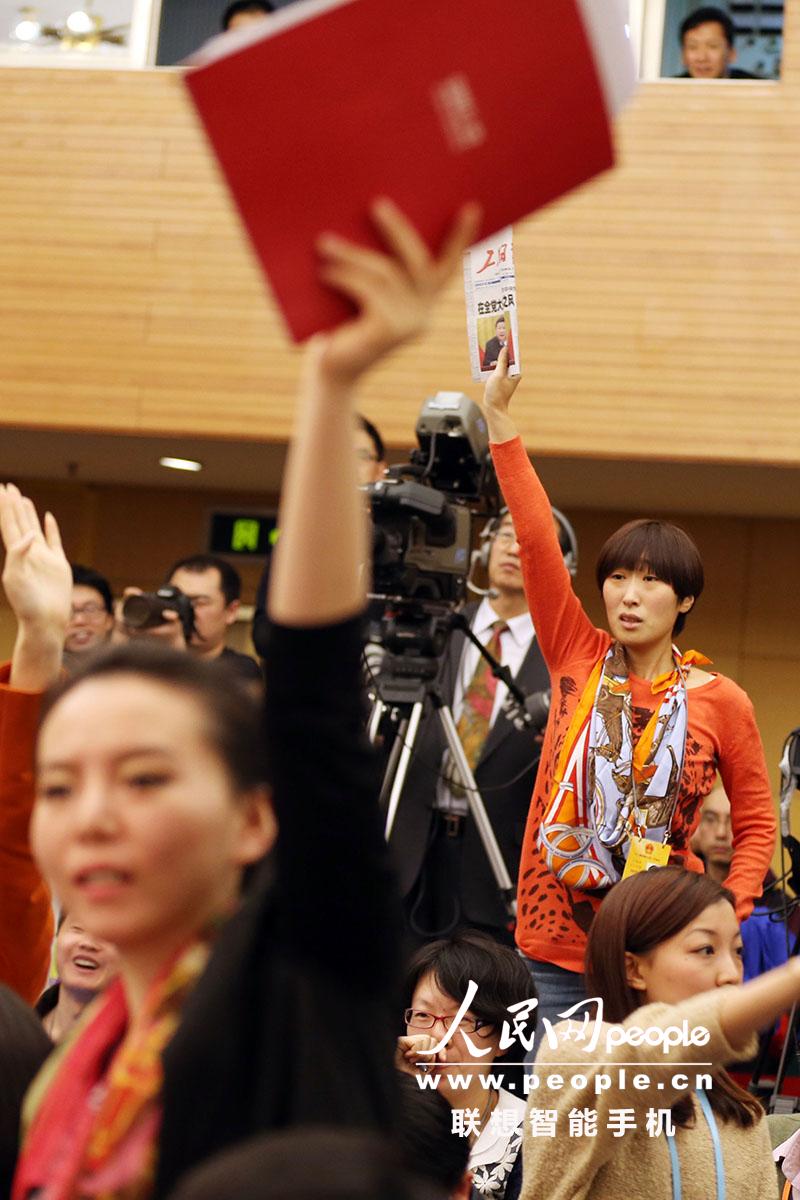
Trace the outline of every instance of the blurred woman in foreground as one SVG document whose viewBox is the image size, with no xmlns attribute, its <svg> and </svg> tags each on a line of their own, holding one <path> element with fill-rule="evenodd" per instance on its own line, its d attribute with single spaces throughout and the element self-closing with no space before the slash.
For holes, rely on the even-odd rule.
<svg viewBox="0 0 800 1200">
<path fill-rule="evenodd" d="M 388 201 L 375 204 L 373 216 L 389 253 L 366 250 L 331 236 L 320 239 L 321 278 L 351 299 L 359 315 L 309 345 L 296 432 L 286 469 L 269 609 L 273 625 L 264 744 L 254 703 L 208 665 L 157 647 L 120 647 L 75 675 L 51 697 L 42 722 L 38 747 L 38 790 L 31 834 L 37 862 L 70 913 L 94 934 L 117 945 L 121 970 L 92 1019 L 34 1087 L 28 1130 L 14 1186 L 14 1200 L 71 1200 L 88 1195 L 131 1200 L 165 1195 L 181 1174 L 213 1153 L 260 1130 L 313 1121 L 389 1127 L 393 1109 L 392 1027 L 398 922 L 377 807 L 372 757 L 363 737 L 360 692 L 360 618 L 365 602 L 366 518 L 357 485 L 352 433 L 354 384 L 368 368 L 425 327 L 433 300 L 475 236 L 478 216 L 465 208 L 438 259 L 433 259 L 415 231 Z M 242 877 L 273 847 L 241 906 Z M 21 545 L 40 545 L 41 531 L 20 531 Z"/>
</svg>

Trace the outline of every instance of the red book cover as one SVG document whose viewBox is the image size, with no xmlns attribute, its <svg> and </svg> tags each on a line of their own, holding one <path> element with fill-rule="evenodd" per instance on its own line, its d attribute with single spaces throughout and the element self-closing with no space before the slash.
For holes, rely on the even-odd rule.
<svg viewBox="0 0 800 1200">
<path fill-rule="evenodd" d="M 185 80 L 264 270 L 296 341 L 335 325 L 351 312 L 348 303 L 318 281 L 315 242 L 321 231 L 332 231 L 366 245 L 379 244 L 368 215 L 368 204 L 379 195 L 389 196 L 408 214 L 433 249 L 439 245 L 456 209 L 466 200 L 478 199 L 483 208 L 482 237 L 532 212 L 613 165 L 613 150 L 607 99 L 582 14 L 582 0 L 508 0 L 496 7 L 472 0 L 347 0 L 290 24 L 267 18 L 264 33 L 241 48 L 233 48 L 234 34 L 217 40 L 221 55 L 188 71 Z"/>
</svg>

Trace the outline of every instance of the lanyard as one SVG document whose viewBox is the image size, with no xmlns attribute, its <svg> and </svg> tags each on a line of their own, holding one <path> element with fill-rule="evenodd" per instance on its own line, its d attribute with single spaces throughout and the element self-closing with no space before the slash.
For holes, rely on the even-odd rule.
<svg viewBox="0 0 800 1200">
<path fill-rule="evenodd" d="M 696 1095 L 709 1129 L 713 1144 L 716 1180 L 716 1200 L 726 1200 L 726 1189 L 723 1159 L 718 1127 L 708 1099 L 704 1091 L 696 1091 Z M 670 1159 L 672 1175 L 672 1200 L 682 1200 L 682 1189 L 680 1165 L 674 1135 L 667 1135 L 667 1143 Z"/>
</svg>

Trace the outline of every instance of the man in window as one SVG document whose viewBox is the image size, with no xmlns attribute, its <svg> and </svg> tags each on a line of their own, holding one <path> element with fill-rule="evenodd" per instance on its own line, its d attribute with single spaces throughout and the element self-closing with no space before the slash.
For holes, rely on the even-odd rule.
<svg viewBox="0 0 800 1200">
<path fill-rule="evenodd" d="M 728 78 L 735 79 L 753 79 L 758 77 L 732 65 L 736 59 L 734 22 L 728 13 L 721 8 L 706 6 L 697 9 L 688 15 L 680 27 L 680 36 L 683 62 L 686 69 L 680 78 L 706 79 Z"/>
</svg>

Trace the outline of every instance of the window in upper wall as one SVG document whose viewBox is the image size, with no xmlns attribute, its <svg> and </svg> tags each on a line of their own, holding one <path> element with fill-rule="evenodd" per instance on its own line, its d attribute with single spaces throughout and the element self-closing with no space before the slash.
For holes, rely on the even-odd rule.
<svg viewBox="0 0 800 1200">
<path fill-rule="evenodd" d="M 629 0 L 632 30 L 640 58 L 641 78 L 679 77 L 777 80 L 780 76 L 782 49 L 784 0 L 731 0 L 701 5 L 695 0 Z M 683 21 L 695 14 L 712 18 L 701 21 L 680 40 Z M 733 45 L 728 41 L 731 28 L 733 32 Z M 713 19 L 714 12 L 720 14 L 720 20 Z"/>
<path fill-rule="evenodd" d="M 129 67 L 147 65 L 153 12 L 158 0 L 23 0 L 0 0 L 0 65 L 91 66 Z"/>
<path fill-rule="evenodd" d="M 201 46 L 207 40 L 221 31 L 223 18 L 231 0 L 161 0 L 156 61 L 158 65 L 174 65 L 181 62 Z M 296 0 L 268 0 L 275 12 Z M 249 19 L 259 19 L 259 13 L 250 13 Z"/>
</svg>

